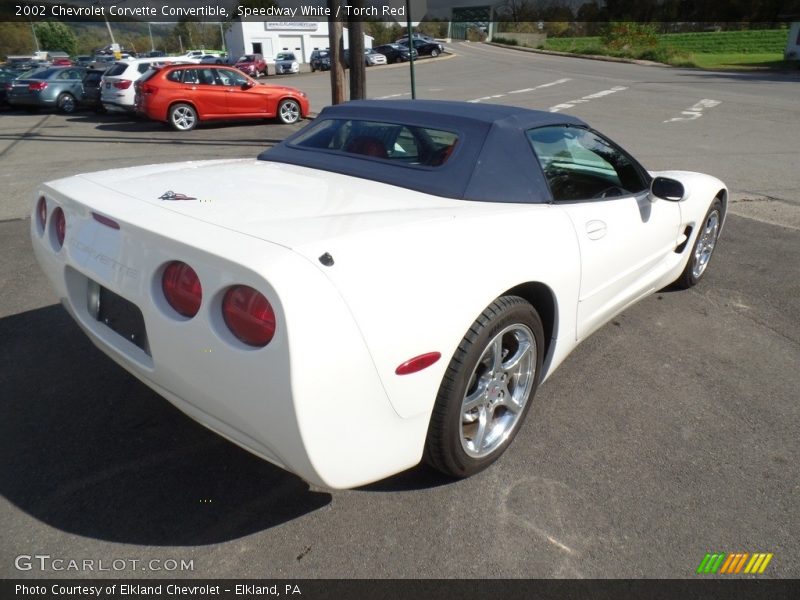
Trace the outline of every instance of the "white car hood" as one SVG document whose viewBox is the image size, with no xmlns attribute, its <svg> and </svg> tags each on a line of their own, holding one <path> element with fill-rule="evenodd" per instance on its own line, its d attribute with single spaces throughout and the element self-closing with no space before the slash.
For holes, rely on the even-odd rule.
<svg viewBox="0 0 800 600">
<path fill-rule="evenodd" d="M 306 244 L 421 221 L 452 217 L 454 213 L 474 213 L 501 208 L 502 204 L 480 203 L 436 197 L 411 190 L 348 176 L 291 165 L 247 159 L 179 163 L 119 169 L 79 175 L 79 178 L 113 191 L 117 194 L 192 218 L 295 249 Z M 169 192 L 194 199 L 160 199 Z"/>
</svg>

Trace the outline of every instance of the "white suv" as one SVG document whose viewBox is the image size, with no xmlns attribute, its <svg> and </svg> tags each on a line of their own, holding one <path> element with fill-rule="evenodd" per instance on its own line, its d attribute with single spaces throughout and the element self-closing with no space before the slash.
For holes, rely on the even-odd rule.
<svg viewBox="0 0 800 600">
<path fill-rule="evenodd" d="M 115 62 L 105 73 L 101 82 L 101 102 L 105 110 L 119 112 L 134 112 L 135 87 L 134 82 L 138 79 L 155 64 L 163 64 L 179 62 L 186 62 L 186 60 L 177 60 L 164 57 L 149 57 L 151 58 L 131 59 Z"/>
</svg>

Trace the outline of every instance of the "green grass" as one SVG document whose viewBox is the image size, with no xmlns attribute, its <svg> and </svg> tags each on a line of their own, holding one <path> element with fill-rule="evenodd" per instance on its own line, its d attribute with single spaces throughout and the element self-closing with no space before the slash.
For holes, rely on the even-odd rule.
<svg viewBox="0 0 800 600">
<path fill-rule="evenodd" d="M 675 62 L 676 66 L 691 66 L 706 69 L 733 69 L 774 68 L 791 68 L 791 62 L 783 60 L 783 53 L 751 53 L 694 53 L 682 58 L 678 58 Z"/>
<path fill-rule="evenodd" d="M 786 68 L 792 66 L 783 60 L 783 52 L 787 41 L 788 29 L 774 29 L 772 30 L 756 30 L 675 34 L 663 34 L 658 36 L 659 43 L 656 48 L 632 48 L 620 51 L 613 51 L 606 48 L 601 37 L 555 38 L 547 38 L 543 49 L 583 54 L 595 54 L 654 60 L 678 66 L 685 66 L 709 69 Z"/>
</svg>

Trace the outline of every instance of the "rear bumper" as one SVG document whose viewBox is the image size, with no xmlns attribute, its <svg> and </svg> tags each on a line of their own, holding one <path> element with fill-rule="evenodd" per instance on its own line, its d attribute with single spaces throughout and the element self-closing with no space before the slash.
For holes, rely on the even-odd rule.
<svg viewBox="0 0 800 600">
<path fill-rule="evenodd" d="M 31 237 L 36 258 L 68 312 L 101 351 L 192 418 L 244 448 L 314 484 L 329 488 L 349 488 L 380 479 L 415 465 L 421 457 L 427 426 L 426 418 L 401 419 L 392 408 L 360 332 L 340 295 L 318 267 L 291 250 L 207 224 L 188 221 L 175 213 L 99 188 L 80 203 L 71 200 L 89 186 L 77 176 L 40 189 L 48 200 L 48 222 L 56 205 L 64 210 L 67 223 L 65 246 L 58 248 L 51 222 L 41 229 L 34 213 L 31 220 Z M 265 348 L 249 348 L 230 335 L 221 316 L 221 299 L 228 286 L 240 283 L 254 287 L 266 295 L 276 312 L 278 327 L 274 340 Z M 135 304 L 142 311 L 148 342 L 145 351 L 93 317 L 88 302 L 90 281 L 99 284 Z M 190 320 L 172 312 L 159 288 L 164 267 L 173 260 L 184 260 L 196 270 L 204 290 L 200 312 Z M 119 222 L 119 230 L 104 226 L 90 216 L 94 210 Z"/>
</svg>

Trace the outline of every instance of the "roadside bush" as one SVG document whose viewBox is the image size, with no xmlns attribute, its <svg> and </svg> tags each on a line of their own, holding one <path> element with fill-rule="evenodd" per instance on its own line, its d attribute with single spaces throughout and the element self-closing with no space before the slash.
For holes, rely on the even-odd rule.
<svg viewBox="0 0 800 600">
<path fill-rule="evenodd" d="M 518 46 L 518 41 L 515 39 L 511 39 L 498 36 L 493 36 L 492 41 L 497 43 L 514 46 Z"/>
<path fill-rule="evenodd" d="M 659 42 L 655 26 L 649 24 L 630 22 L 616 22 L 609 24 L 601 39 L 606 46 L 613 51 L 631 51 L 637 49 L 656 48 Z"/>
</svg>

